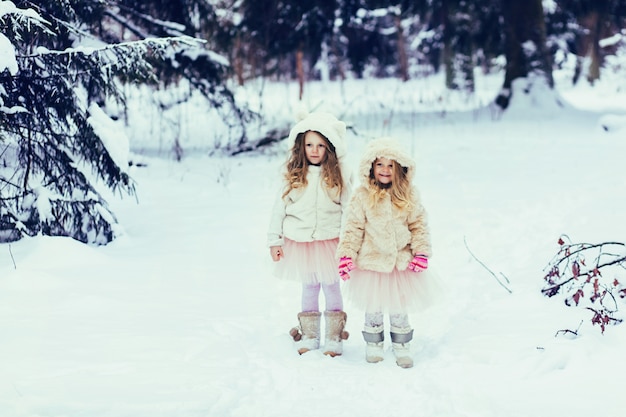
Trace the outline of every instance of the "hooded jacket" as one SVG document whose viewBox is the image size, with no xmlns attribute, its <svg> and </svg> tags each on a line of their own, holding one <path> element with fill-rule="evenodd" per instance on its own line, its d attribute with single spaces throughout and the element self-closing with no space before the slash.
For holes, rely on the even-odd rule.
<svg viewBox="0 0 626 417">
<path fill-rule="evenodd" d="M 320 166 L 309 165 L 307 175 L 307 187 L 292 189 L 284 198 L 282 195 L 288 184 L 284 181 L 272 211 L 268 233 L 268 246 L 282 246 L 285 238 L 298 242 L 334 239 L 339 237 L 343 214 L 349 200 L 351 188 L 351 176 L 345 167 L 344 160 L 346 153 L 346 144 L 345 139 L 346 125 L 329 113 L 315 112 L 307 115 L 292 128 L 288 140 L 289 151 L 292 151 L 297 135 L 309 131 L 317 131 L 328 139 L 334 146 L 342 173 L 343 187 L 341 194 L 336 188 L 328 189 L 321 174 L 322 170 Z"/>
<path fill-rule="evenodd" d="M 392 203 L 390 194 L 385 190 L 381 200 L 373 204 L 370 196 L 371 192 L 369 180 L 372 164 L 377 158 L 382 157 L 394 160 L 407 170 L 407 178 L 412 182 L 415 166 L 411 157 L 401 149 L 393 139 L 381 138 L 372 141 L 367 145 L 359 166 L 359 174 L 362 184 L 354 191 L 347 210 L 344 228 L 337 250 L 337 258 L 350 257 L 359 269 L 388 273 L 394 269 L 405 270 L 415 254 L 431 255 L 430 235 L 427 224 L 427 215 L 420 201 L 416 190 L 412 189 L 411 197 L 413 205 L 411 209 L 400 209 Z"/>
</svg>

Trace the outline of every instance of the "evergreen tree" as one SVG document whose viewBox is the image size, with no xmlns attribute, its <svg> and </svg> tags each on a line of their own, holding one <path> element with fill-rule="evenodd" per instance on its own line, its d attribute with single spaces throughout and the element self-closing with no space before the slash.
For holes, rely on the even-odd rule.
<svg viewBox="0 0 626 417">
<path fill-rule="evenodd" d="M 548 35 L 552 38 L 553 49 L 577 55 L 576 68 L 573 79 L 574 84 L 578 81 L 581 75 L 585 76 L 588 82 L 592 83 L 599 79 L 606 55 L 616 53 L 615 48 L 601 46 L 601 40 L 608 38 L 619 32 L 624 27 L 626 10 L 626 0 L 558 0 L 548 15 L 547 24 Z"/>
<path fill-rule="evenodd" d="M 261 64 L 257 66 L 257 76 L 281 75 L 286 73 L 292 76 L 297 76 L 296 52 L 301 52 L 309 64 L 309 68 L 305 70 L 308 74 L 321 55 L 322 44 L 332 36 L 336 0 L 328 0 L 313 2 L 305 2 L 289 0 L 259 0 L 244 2 L 242 6 L 242 20 L 238 28 L 247 34 L 249 41 L 255 46 L 250 49 L 256 51 L 256 56 L 248 58 Z"/>
<path fill-rule="evenodd" d="M 392 2 L 377 0 L 343 0 L 340 15 L 343 22 L 341 33 L 347 40 L 347 57 L 353 71 L 357 77 L 363 77 L 367 66 L 372 71 L 373 75 L 382 77 L 391 76 L 399 76 L 404 80 L 409 79 L 408 68 L 408 49 L 406 40 L 410 33 L 404 33 L 404 20 L 409 16 L 413 15 L 420 1 L 398 1 Z"/>
<path fill-rule="evenodd" d="M 475 49 L 474 41 L 478 26 L 475 19 L 478 15 L 476 3 L 462 0 L 443 0 L 444 18 L 444 61 L 446 69 L 446 85 L 448 89 L 465 91 L 470 93 L 474 92 L 474 73 L 475 61 L 474 57 Z"/>
<path fill-rule="evenodd" d="M 137 82 L 155 81 L 150 62 L 165 58 L 166 54 L 183 50 L 188 38 L 153 39 L 136 42 L 108 44 L 90 34 L 90 29 L 101 25 L 106 3 L 99 0 L 86 0 L 73 2 L 48 0 L 39 2 L 23 1 L 0 1 L 0 21 L 2 25 L 0 43 L 9 56 L 9 65 L 0 66 L 0 130 L 2 142 L 0 152 L 0 242 L 16 241 L 25 235 L 69 236 L 85 243 L 105 244 L 115 238 L 118 231 L 116 219 L 98 189 L 101 184 L 119 193 L 134 194 L 134 185 L 127 172 L 128 160 L 122 152 L 125 143 L 121 137 L 111 138 L 100 127 L 102 122 L 111 122 L 100 108 L 106 98 L 116 99 L 123 104 L 118 81 Z"/>
<path fill-rule="evenodd" d="M 205 0 L 109 0 L 98 28 L 98 36 L 115 43 L 133 40 L 187 36 L 205 41 L 205 47 L 183 48 L 168 54 L 162 59 L 150 59 L 149 61 L 154 70 L 154 79 L 158 81 L 157 88 L 167 89 L 179 85 L 183 79 L 188 84 L 191 92 L 198 92 L 204 96 L 211 108 L 217 110 L 222 121 L 229 127 L 226 147 L 232 150 L 240 147 L 247 142 L 246 123 L 250 121 L 252 115 L 236 105 L 234 96 L 225 81 L 229 74 L 230 66 L 227 60 L 213 51 L 229 51 L 232 47 L 232 32 L 222 16 L 235 6 L 232 1 L 224 0 L 209 2 Z M 163 107 L 170 106 L 174 103 L 162 103 Z"/>
</svg>

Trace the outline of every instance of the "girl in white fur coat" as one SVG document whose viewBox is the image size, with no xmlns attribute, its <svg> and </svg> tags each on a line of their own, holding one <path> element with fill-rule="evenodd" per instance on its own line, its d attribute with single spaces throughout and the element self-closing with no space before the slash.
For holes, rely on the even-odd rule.
<svg viewBox="0 0 626 417">
<path fill-rule="evenodd" d="M 409 346 L 413 333 L 407 313 L 427 306 L 438 287 L 426 271 L 431 253 L 430 237 L 425 211 L 411 182 L 414 175 L 414 163 L 411 157 L 400 148 L 397 142 L 389 138 L 382 138 L 371 141 L 366 148 L 358 170 L 363 183 L 355 190 L 348 207 L 344 229 L 338 246 L 339 274 L 346 282 L 344 289 L 346 296 L 365 312 L 364 338 L 366 342 L 366 361 L 373 363 L 383 360 L 384 326 L 384 312 L 389 314 L 391 341 L 397 364 L 405 369 L 413 366 Z"/>
<path fill-rule="evenodd" d="M 319 294 L 322 289 L 326 298 L 325 319 L 325 337 L 324 354 L 335 357 L 342 354 L 342 340 L 348 338 L 344 329 L 347 317 L 344 311 L 339 278 L 336 272 L 335 252 L 337 247 L 343 213 L 349 199 L 351 176 L 346 174 L 342 158 L 346 155 L 345 124 L 328 113 L 310 113 L 293 127 L 288 138 L 290 154 L 284 175 L 284 182 L 273 209 L 268 234 L 268 243 L 272 260 L 276 262 L 275 274 L 280 278 L 291 279 L 302 283 L 302 311 L 298 314 L 299 326 L 292 329 L 290 333 L 298 345 L 298 354 L 320 348 L 320 331 L 321 313 L 319 309 Z"/>
</svg>

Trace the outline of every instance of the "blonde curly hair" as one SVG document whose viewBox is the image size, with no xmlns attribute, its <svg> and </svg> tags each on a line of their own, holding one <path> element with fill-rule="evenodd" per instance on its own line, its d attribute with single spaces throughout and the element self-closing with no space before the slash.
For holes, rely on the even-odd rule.
<svg viewBox="0 0 626 417">
<path fill-rule="evenodd" d="M 401 210 L 411 210 L 414 205 L 414 191 L 411 185 L 408 175 L 408 168 L 404 167 L 395 160 L 392 160 L 393 167 L 392 172 L 392 180 L 390 184 L 381 184 L 375 179 L 374 172 L 375 165 L 381 158 L 377 158 L 372 162 L 369 174 L 369 180 L 370 202 L 372 206 L 376 204 L 383 198 L 386 193 L 390 195 L 392 204 Z"/>
</svg>

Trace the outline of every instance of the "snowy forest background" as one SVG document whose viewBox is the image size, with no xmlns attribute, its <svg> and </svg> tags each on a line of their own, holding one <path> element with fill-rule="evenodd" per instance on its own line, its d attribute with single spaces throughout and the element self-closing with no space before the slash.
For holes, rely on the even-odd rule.
<svg viewBox="0 0 626 417">
<path fill-rule="evenodd" d="M 70 236 L 85 243 L 106 244 L 116 237 L 116 218 L 97 186 L 101 183 L 118 194 L 135 194 L 134 183 L 128 175 L 128 152 L 156 154 L 179 159 L 193 152 L 238 154 L 284 138 L 308 81 L 334 82 L 340 90 L 351 80 L 383 79 L 418 80 L 435 76 L 450 94 L 462 95 L 470 108 L 491 105 L 504 112 L 511 102 L 513 80 L 527 80 L 528 88 L 554 88 L 553 71 L 567 66 L 572 68 L 572 83 L 594 83 L 602 77 L 615 76 L 615 89 L 624 89 L 624 66 L 626 1 L 620 0 L 469 1 L 447 0 L 398 1 L 236 1 L 223 0 L 139 1 L 79 0 L 75 1 L 0 1 L 0 146 L 0 243 L 35 235 Z M 279 106 L 268 105 L 263 95 L 268 83 L 295 82 L 300 87 Z M 475 72 L 499 76 L 502 84 L 488 103 L 476 98 Z M 147 118 L 155 122 L 147 132 L 142 121 Z M 322 104 L 320 99 L 305 106 L 312 110 Z M 352 102 L 335 111 L 346 113 Z"/>
</svg>

